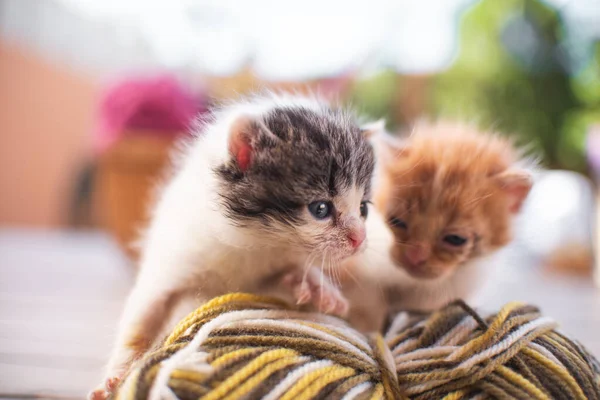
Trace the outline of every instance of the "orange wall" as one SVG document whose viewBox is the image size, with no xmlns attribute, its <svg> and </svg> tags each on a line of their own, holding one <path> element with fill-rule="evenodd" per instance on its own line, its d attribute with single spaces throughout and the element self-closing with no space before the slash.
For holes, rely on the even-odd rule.
<svg viewBox="0 0 600 400">
<path fill-rule="evenodd" d="M 93 125 L 94 106 L 96 87 L 92 79 L 72 72 L 65 68 L 51 63 L 39 57 L 0 40 L 0 226 L 17 225 L 48 227 L 62 226 L 66 223 L 67 208 L 78 167 L 89 156 L 90 140 L 89 135 Z"/>
</svg>

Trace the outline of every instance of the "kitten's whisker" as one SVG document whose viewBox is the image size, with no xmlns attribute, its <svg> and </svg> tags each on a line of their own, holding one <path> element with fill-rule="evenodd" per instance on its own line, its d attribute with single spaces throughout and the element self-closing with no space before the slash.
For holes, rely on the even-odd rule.
<svg viewBox="0 0 600 400">
<path fill-rule="evenodd" d="M 315 248 L 309 255 L 306 260 L 303 273 L 302 281 L 303 285 L 306 281 L 311 268 L 313 267 L 313 262 L 316 257 L 317 252 Z"/>
<path fill-rule="evenodd" d="M 481 201 L 493 196 L 493 193 L 489 193 L 476 198 L 475 198 L 466 203 L 466 206 L 468 206 L 476 204 L 480 202 Z"/>
<path fill-rule="evenodd" d="M 376 286 L 382 299 L 384 299 L 385 300 L 386 296 L 385 289 L 383 285 L 382 285 L 380 281 L 377 281 L 376 284 Z M 389 308 L 387 311 L 389 312 Z M 386 302 L 387 305 L 387 301 L 384 302 Z"/>
<path fill-rule="evenodd" d="M 326 265 L 325 266 L 325 270 L 329 279 L 330 279 L 331 283 L 335 283 L 335 272 L 332 267 L 332 258 L 329 252 L 329 246 L 327 246 L 325 252 L 326 258 L 325 256 L 325 261 Z"/>
<path fill-rule="evenodd" d="M 347 275 L 352 279 L 361 290 L 364 288 L 363 283 L 352 273 L 350 268 L 347 268 L 346 271 Z"/>
<path fill-rule="evenodd" d="M 330 267 L 333 271 L 335 283 L 337 287 L 341 287 L 342 285 L 342 281 L 341 272 L 340 268 L 341 268 L 339 260 L 334 260 L 332 257 L 330 260 Z"/>
<path fill-rule="evenodd" d="M 328 277 L 329 277 L 332 284 L 336 286 L 336 272 L 334 267 L 332 267 L 333 259 L 330 255 L 331 254 L 327 253 L 326 263 L 327 263 L 326 269 Z"/>
</svg>

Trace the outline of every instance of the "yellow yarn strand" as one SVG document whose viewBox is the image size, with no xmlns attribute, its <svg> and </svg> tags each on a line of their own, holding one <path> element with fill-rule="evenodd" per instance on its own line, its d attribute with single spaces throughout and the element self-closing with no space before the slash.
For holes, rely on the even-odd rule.
<svg viewBox="0 0 600 400">
<path fill-rule="evenodd" d="M 287 357 L 271 363 L 266 366 L 256 374 L 224 398 L 223 400 L 233 400 L 241 398 L 250 392 L 263 381 L 276 372 L 286 367 L 299 362 L 299 357 Z"/>
<path fill-rule="evenodd" d="M 537 399 L 542 400 L 551 400 L 548 396 L 539 389 L 530 381 L 506 367 L 501 365 L 496 368 L 496 370 L 499 374 L 519 387 L 525 390 Z"/>
<path fill-rule="evenodd" d="M 217 400 L 228 394 L 233 388 L 242 384 L 245 380 L 267 364 L 276 360 L 286 357 L 291 357 L 299 355 L 296 351 L 285 349 L 278 349 L 269 351 L 262 354 L 243 368 L 220 384 L 216 389 L 202 398 L 204 400 Z"/>
<path fill-rule="evenodd" d="M 175 370 L 171 373 L 170 377 L 174 379 L 182 379 L 192 381 L 201 381 L 205 379 L 207 375 L 208 374 L 197 372 L 198 371 L 182 370 Z"/>
<path fill-rule="evenodd" d="M 215 368 L 219 368 L 227 364 L 231 361 L 256 352 L 258 350 L 255 348 L 244 348 L 242 349 L 236 350 L 230 353 L 225 354 L 211 362 L 211 366 Z"/>
<path fill-rule="evenodd" d="M 458 400 L 463 399 L 466 393 L 463 391 L 457 391 L 449 394 L 442 398 L 444 399 L 441 400 Z"/>
<path fill-rule="evenodd" d="M 375 386 L 375 389 L 372 395 L 369 399 L 370 400 L 383 400 L 384 398 L 384 388 L 382 384 L 380 383 Z"/>
<path fill-rule="evenodd" d="M 314 381 L 323 376 L 332 372 L 345 369 L 345 367 L 335 366 L 329 366 L 318 369 L 309 373 L 303 377 L 282 396 L 279 400 L 291 400 L 298 399 L 300 394 Z"/>
<path fill-rule="evenodd" d="M 351 368 L 347 367 L 339 367 L 334 370 L 318 378 L 308 385 L 302 393 L 297 397 L 300 399 L 310 399 L 316 396 L 323 388 L 329 384 L 334 382 L 351 376 L 355 374 L 355 370 Z"/>
</svg>

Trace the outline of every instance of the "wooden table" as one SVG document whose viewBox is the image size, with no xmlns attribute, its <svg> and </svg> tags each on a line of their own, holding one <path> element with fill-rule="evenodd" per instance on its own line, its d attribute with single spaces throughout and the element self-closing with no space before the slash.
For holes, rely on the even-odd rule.
<svg viewBox="0 0 600 400">
<path fill-rule="evenodd" d="M 102 233 L 0 230 L 0 399 L 32 398 L 39 394 L 44 398 L 83 398 L 89 389 L 100 381 L 103 366 L 114 338 L 116 322 L 124 299 L 133 281 L 133 271 L 115 244 Z M 540 305 L 546 314 L 562 322 L 565 332 L 578 338 L 596 355 L 600 355 L 600 294 L 587 279 L 547 276 L 534 267 L 534 263 L 517 257 L 508 257 L 499 267 L 494 279 L 486 289 L 483 298 L 485 306 L 495 309 L 507 301 L 518 299 Z"/>
</svg>

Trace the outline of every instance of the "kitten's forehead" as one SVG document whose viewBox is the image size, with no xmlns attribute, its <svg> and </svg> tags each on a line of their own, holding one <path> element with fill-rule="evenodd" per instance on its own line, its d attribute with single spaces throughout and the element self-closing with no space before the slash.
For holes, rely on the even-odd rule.
<svg viewBox="0 0 600 400">
<path fill-rule="evenodd" d="M 480 202 L 478 200 L 486 199 L 486 195 L 490 190 L 490 186 L 486 180 L 476 176 L 465 170 L 448 168 L 426 168 L 422 169 L 416 168 L 395 180 L 392 197 L 398 199 L 396 204 L 404 209 L 409 208 L 412 212 L 427 213 L 444 213 L 450 215 L 458 213 L 467 214 L 474 210 Z"/>
<path fill-rule="evenodd" d="M 344 192 L 355 186 L 368 190 L 374 162 L 371 147 L 364 138 L 353 116 L 344 110 L 324 107 L 319 110 L 302 107 L 278 107 L 270 111 L 264 118 L 265 127 L 282 140 L 273 146 L 273 143 L 263 143 L 255 150 L 259 153 L 263 152 L 262 157 L 265 167 L 279 168 L 284 175 L 298 182 L 299 187 L 310 192 L 318 191 L 323 195 L 325 191 L 331 196 Z"/>
</svg>

